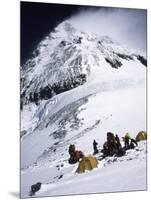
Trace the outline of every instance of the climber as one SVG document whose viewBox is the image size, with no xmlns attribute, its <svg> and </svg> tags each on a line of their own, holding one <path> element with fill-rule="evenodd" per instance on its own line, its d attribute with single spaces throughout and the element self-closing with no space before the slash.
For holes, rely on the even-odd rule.
<svg viewBox="0 0 151 200">
<path fill-rule="evenodd" d="M 136 140 L 132 138 L 130 139 L 131 141 L 129 147 L 130 149 L 134 149 L 137 145 L 138 147 L 138 144 Z"/>
<path fill-rule="evenodd" d="M 102 157 L 105 157 L 109 155 L 109 151 L 107 142 L 106 141 L 103 145 L 103 149 L 100 151 L 102 152 L 104 156 Z"/>
<path fill-rule="evenodd" d="M 70 156 L 73 156 L 75 151 L 75 145 L 74 144 L 70 144 L 68 152 L 69 152 Z"/>
<path fill-rule="evenodd" d="M 94 150 L 93 155 L 97 154 L 98 152 L 97 144 L 98 146 L 98 144 L 94 139 L 93 144 L 93 148 Z"/>
<path fill-rule="evenodd" d="M 116 145 L 118 150 L 122 148 L 119 137 L 116 133 L 115 139 L 116 143 Z"/>
<path fill-rule="evenodd" d="M 114 134 L 110 132 L 108 132 L 107 135 L 107 140 L 108 152 L 110 156 L 112 156 L 117 153 L 116 142 Z"/>
<path fill-rule="evenodd" d="M 129 149 L 129 147 L 130 143 L 129 145 L 130 141 L 131 137 L 130 137 L 129 133 L 126 133 L 125 137 L 123 138 L 125 143 L 125 147 L 124 145 L 125 149 L 125 150 Z"/>
</svg>

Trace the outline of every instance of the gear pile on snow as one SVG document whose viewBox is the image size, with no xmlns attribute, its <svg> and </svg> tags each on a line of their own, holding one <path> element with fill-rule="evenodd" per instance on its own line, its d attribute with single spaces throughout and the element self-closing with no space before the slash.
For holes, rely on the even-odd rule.
<svg viewBox="0 0 151 200">
<path fill-rule="evenodd" d="M 85 157 L 84 156 L 83 152 L 75 149 L 75 145 L 73 144 L 72 143 L 69 147 L 69 155 L 70 153 L 69 163 L 72 164 L 77 163 L 80 159 L 81 158 Z"/>
<path fill-rule="evenodd" d="M 31 186 L 30 196 L 34 196 L 36 192 L 38 192 L 41 188 L 42 183 L 41 182 L 37 182 L 37 183 Z"/>
</svg>

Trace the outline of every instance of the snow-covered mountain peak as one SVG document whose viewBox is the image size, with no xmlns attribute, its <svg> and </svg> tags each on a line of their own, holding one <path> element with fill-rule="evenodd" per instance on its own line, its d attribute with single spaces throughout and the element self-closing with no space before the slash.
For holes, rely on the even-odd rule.
<svg viewBox="0 0 151 200">
<path fill-rule="evenodd" d="M 51 98 L 55 94 L 59 94 L 63 92 L 67 91 L 78 86 L 95 79 L 96 74 L 100 74 L 103 78 L 105 70 L 110 76 L 114 69 L 118 69 L 125 65 L 125 62 L 128 63 L 132 62 L 135 65 L 140 62 L 144 65 L 146 65 L 146 60 L 143 56 L 132 53 L 127 50 L 121 46 L 118 42 L 114 42 L 111 37 L 105 36 L 99 36 L 95 33 L 89 34 L 77 29 L 73 27 L 71 23 L 67 20 L 58 25 L 53 31 L 40 42 L 36 49 L 33 53 L 33 57 L 28 60 L 22 67 L 21 74 L 21 98 L 22 106 L 31 102 L 37 103 L 41 100 Z"/>
</svg>

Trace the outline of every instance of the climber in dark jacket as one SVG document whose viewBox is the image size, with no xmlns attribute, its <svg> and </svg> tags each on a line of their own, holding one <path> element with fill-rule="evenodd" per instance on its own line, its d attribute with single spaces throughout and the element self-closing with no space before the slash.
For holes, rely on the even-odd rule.
<svg viewBox="0 0 151 200">
<path fill-rule="evenodd" d="M 68 152 L 69 152 L 70 156 L 73 156 L 75 151 L 75 145 L 74 144 L 70 144 Z"/>
<path fill-rule="evenodd" d="M 104 157 L 109 156 L 109 151 L 107 142 L 106 141 L 103 145 L 103 149 L 101 151 L 104 155 Z"/>
<path fill-rule="evenodd" d="M 122 148 L 119 137 L 116 133 L 115 139 L 116 143 L 116 145 L 118 150 Z"/>
<path fill-rule="evenodd" d="M 109 132 L 107 134 L 107 144 L 110 157 L 111 156 L 112 156 L 117 153 L 117 150 L 115 137 L 113 133 Z"/>
<path fill-rule="evenodd" d="M 129 147 L 130 149 L 134 149 L 137 145 L 138 147 L 138 144 L 136 140 L 132 138 L 131 137 L 131 141 Z"/>
<path fill-rule="evenodd" d="M 98 146 L 98 144 L 94 139 L 93 144 L 93 148 L 94 150 L 93 155 L 97 154 L 98 152 L 97 144 Z"/>
</svg>

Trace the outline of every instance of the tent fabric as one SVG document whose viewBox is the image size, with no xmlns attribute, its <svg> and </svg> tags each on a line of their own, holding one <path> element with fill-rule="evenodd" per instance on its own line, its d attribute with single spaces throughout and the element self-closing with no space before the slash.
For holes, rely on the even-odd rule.
<svg viewBox="0 0 151 200">
<path fill-rule="evenodd" d="M 136 141 L 146 140 L 147 138 L 147 133 L 145 131 L 141 131 L 137 134 L 136 139 Z"/>
<path fill-rule="evenodd" d="M 79 165 L 76 171 L 78 173 L 84 173 L 87 169 L 89 171 L 95 169 L 93 168 L 97 168 L 98 164 L 98 160 L 93 156 L 87 156 L 89 157 L 84 157 L 80 160 Z"/>
</svg>

